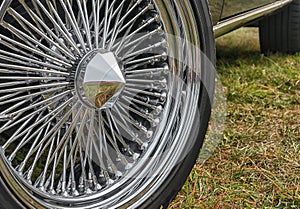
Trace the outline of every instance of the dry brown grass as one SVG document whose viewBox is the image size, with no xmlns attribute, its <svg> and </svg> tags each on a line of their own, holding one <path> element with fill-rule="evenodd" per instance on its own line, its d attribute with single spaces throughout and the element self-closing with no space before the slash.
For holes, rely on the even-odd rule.
<svg viewBox="0 0 300 209">
<path fill-rule="evenodd" d="M 228 98 L 227 107 L 227 124 L 220 144 L 213 156 L 203 164 L 198 163 L 195 167 L 175 201 L 171 204 L 170 208 L 210 208 L 214 209 L 251 208 L 300 208 L 300 69 L 300 55 L 287 56 L 277 55 L 266 57 L 259 53 L 257 29 L 242 29 L 218 40 L 218 71 L 222 78 L 223 83 L 228 89 L 226 93 Z"/>
</svg>

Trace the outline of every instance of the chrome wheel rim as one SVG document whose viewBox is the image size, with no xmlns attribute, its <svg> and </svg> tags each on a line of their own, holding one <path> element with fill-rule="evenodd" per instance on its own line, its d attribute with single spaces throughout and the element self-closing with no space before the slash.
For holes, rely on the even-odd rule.
<svg viewBox="0 0 300 209">
<path fill-rule="evenodd" d="M 46 1 L 36 0 L 34 1 L 5 1 L 1 7 L 0 64 L 1 83 L 0 88 L 1 124 L 0 128 L 1 140 L 1 167 L 10 187 L 22 188 L 16 192 L 25 203 L 37 207 L 61 208 L 74 207 L 114 207 L 141 202 L 151 185 L 157 187 L 162 183 L 164 178 L 158 179 L 158 175 L 166 176 L 165 170 L 171 169 L 176 163 L 178 156 L 169 161 L 163 158 L 181 154 L 187 143 L 178 140 L 192 126 L 186 121 L 196 116 L 196 112 L 186 110 L 197 104 L 200 85 L 197 75 L 185 76 L 196 73 L 181 64 L 191 52 L 184 52 L 188 48 L 187 43 L 178 46 L 169 35 L 179 35 L 187 41 L 197 44 L 197 36 L 186 28 L 181 9 L 191 8 L 187 3 L 170 4 L 157 1 L 95 0 L 58 0 Z M 189 64 L 196 67 L 199 60 Z M 141 201 L 130 202 L 138 196 Z M 34 201 L 26 201 L 26 196 L 31 197 Z M 187 127 L 181 127 L 185 120 Z M 171 133 L 176 133 L 175 137 L 170 137 Z M 150 172 L 156 169 L 161 173 Z M 108 73 L 112 76 L 101 76 Z M 102 67 L 105 62 L 107 67 Z"/>
</svg>

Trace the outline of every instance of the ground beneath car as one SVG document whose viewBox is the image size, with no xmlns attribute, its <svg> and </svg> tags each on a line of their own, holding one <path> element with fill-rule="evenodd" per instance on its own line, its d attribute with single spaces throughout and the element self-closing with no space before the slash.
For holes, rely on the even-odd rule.
<svg viewBox="0 0 300 209">
<path fill-rule="evenodd" d="M 226 126 L 220 144 L 215 153 L 211 158 L 203 163 L 198 162 L 188 179 L 175 201 L 171 204 L 170 209 L 181 208 L 229 208 L 300 208 L 300 202 L 300 77 L 300 54 L 292 55 L 281 55 L 277 54 L 267 57 L 259 53 L 258 29 L 242 28 L 217 40 L 218 61 L 217 68 L 224 86 L 224 91 L 228 99 L 227 106 Z"/>
</svg>

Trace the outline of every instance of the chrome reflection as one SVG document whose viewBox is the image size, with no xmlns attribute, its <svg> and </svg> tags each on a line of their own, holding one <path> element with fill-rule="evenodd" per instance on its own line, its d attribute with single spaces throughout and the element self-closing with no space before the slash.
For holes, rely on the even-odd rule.
<svg viewBox="0 0 300 209">
<path fill-rule="evenodd" d="M 293 1 L 294 0 L 280 0 L 273 3 L 269 4 L 265 6 L 252 10 L 249 11 L 233 17 L 231 18 L 226 19 L 220 22 L 216 25 L 213 28 L 215 35 L 216 38 L 221 36 L 240 27 L 245 25 L 245 24 L 255 20 L 261 17 L 269 14 L 287 5 Z"/>
<path fill-rule="evenodd" d="M 200 52 L 192 50 L 194 44 L 199 47 L 196 23 L 192 16 L 184 15 L 180 12 L 193 10 L 187 1 L 132 0 L 52 0 L 35 0 L 33 1 L 5 1 L 1 8 L 0 53 L 0 105 L 0 118 L 1 149 L 0 169 L 8 184 L 21 199 L 32 208 L 46 207 L 51 208 L 110 208 L 132 204 L 140 204 L 143 198 L 150 198 L 152 194 L 149 188 L 158 189 L 165 179 L 165 174 L 172 169 L 188 150 L 191 142 L 186 133 L 190 132 L 193 120 L 197 116 L 200 87 Z M 104 71 L 114 76 L 106 76 L 93 71 L 103 71 L 97 65 L 106 65 Z M 171 35 L 184 39 L 177 42 Z"/>
<path fill-rule="evenodd" d="M 268 4 L 276 2 L 276 0 L 258 0 L 260 1 L 254 0 L 241 1 L 239 0 L 225 0 L 224 3 L 224 8 L 223 10 L 221 19 L 224 19 L 234 15 L 242 13 L 259 7 L 264 6 Z"/>
<path fill-rule="evenodd" d="M 119 185 L 125 185 L 127 173 L 137 173 L 142 167 L 139 163 L 141 156 L 154 151 L 155 144 L 159 142 L 158 127 L 163 124 L 162 115 L 169 111 L 166 105 L 171 94 L 169 90 L 170 64 L 167 57 L 169 45 L 166 38 L 158 10 L 152 1 L 103 0 L 63 1 L 52 1 L 37 0 L 33 1 L 11 1 L 1 6 L 0 57 L 0 124 L 1 144 L 5 162 L 1 166 L 5 166 L 11 176 L 16 177 L 19 185 L 32 193 L 31 198 L 37 195 L 47 199 L 48 203 L 67 205 L 87 201 L 87 207 L 100 197 L 109 193 L 119 193 Z"/>
<path fill-rule="evenodd" d="M 112 108 L 125 86 L 126 82 L 122 72 L 124 67 L 118 62 L 116 56 L 111 52 L 106 52 L 106 51 L 97 49 L 97 50 L 89 52 L 80 63 L 77 69 L 75 80 L 76 80 L 76 92 L 81 101 L 87 105 L 93 108 L 97 108 L 101 109 Z"/>
</svg>

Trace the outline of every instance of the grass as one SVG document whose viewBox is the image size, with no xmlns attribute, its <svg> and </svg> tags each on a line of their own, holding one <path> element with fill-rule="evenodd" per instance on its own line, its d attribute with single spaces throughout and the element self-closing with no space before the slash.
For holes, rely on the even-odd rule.
<svg viewBox="0 0 300 209">
<path fill-rule="evenodd" d="M 221 78 L 227 98 L 227 109 L 226 126 L 219 145 L 211 158 L 203 163 L 197 163 L 177 197 L 170 206 L 169 209 L 182 208 L 210 208 L 214 209 L 255 208 L 300 208 L 300 61 L 300 54 L 292 55 L 272 55 L 267 57 L 259 53 L 258 29 L 243 28 L 217 40 L 218 63 L 217 64 L 218 72 Z"/>
</svg>

